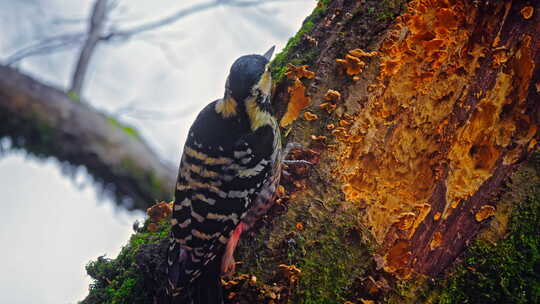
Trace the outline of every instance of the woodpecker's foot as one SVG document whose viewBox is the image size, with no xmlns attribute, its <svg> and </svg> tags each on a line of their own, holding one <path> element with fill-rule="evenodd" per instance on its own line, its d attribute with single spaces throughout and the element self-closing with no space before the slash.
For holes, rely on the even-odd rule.
<svg viewBox="0 0 540 304">
<path fill-rule="evenodd" d="M 304 147 L 299 143 L 295 142 L 289 142 L 284 149 L 282 155 L 282 164 L 284 165 L 281 172 L 283 176 L 289 177 L 293 174 L 286 169 L 291 168 L 288 166 L 294 167 L 298 166 L 302 167 L 302 165 L 304 165 L 311 166 L 315 164 L 305 159 L 287 159 L 287 157 L 291 151 L 291 150 L 295 149 L 299 150 L 303 150 Z M 293 172 L 295 171 L 294 169 Z"/>
<path fill-rule="evenodd" d="M 286 158 L 290 151 L 294 149 L 302 149 L 303 147 L 300 143 L 294 142 L 288 142 L 282 152 L 282 159 L 284 162 Z"/>
<path fill-rule="evenodd" d="M 222 258 L 221 265 L 221 272 L 222 276 L 231 276 L 235 271 L 236 264 L 234 258 L 234 252 L 237 245 L 242 232 L 244 228 L 244 222 L 240 222 L 236 227 L 228 241 L 226 247 L 225 251 Z"/>
<path fill-rule="evenodd" d="M 310 172 L 310 170 L 320 161 L 320 153 L 313 149 L 303 147 L 297 143 L 291 143 L 283 150 L 289 154 L 282 153 L 281 173 L 281 183 L 290 193 L 301 189 L 305 189 Z"/>
<path fill-rule="evenodd" d="M 226 277 L 230 277 L 231 276 L 235 273 L 236 263 L 234 259 L 234 257 L 232 253 L 230 255 L 227 251 L 223 256 L 222 258 L 221 269 L 221 275 Z"/>
</svg>

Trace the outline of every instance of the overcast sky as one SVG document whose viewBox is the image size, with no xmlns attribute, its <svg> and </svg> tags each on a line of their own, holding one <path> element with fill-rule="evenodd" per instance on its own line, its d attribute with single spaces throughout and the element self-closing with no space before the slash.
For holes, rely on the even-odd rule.
<svg viewBox="0 0 540 304">
<path fill-rule="evenodd" d="M 279 51 L 300 26 L 303 19 L 315 7 L 315 0 L 284 0 L 248 8 L 220 6 L 185 18 L 172 25 L 121 44 L 116 43 L 100 45 L 93 60 L 83 97 L 95 107 L 137 128 L 156 151 L 173 166 L 177 165 L 188 128 L 196 115 L 206 104 L 222 95 L 226 75 L 231 64 L 238 56 L 251 53 L 262 53 L 275 43 Z M 89 280 L 85 273 L 84 264 L 102 254 L 114 257 L 131 234 L 132 221 L 142 217 L 142 213 L 128 213 L 115 207 L 109 199 L 100 197 L 83 170 L 79 170 L 74 178 L 63 172 L 55 160 L 41 161 L 26 157 L 21 153 L 10 153 L 0 157 L 0 187 L 2 210 L 0 216 L 0 303 L 75 303 L 86 296 Z M 0 63 L 19 49 L 41 38 L 85 29 L 86 24 L 78 21 L 86 19 L 93 0 L 0 0 Z M 119 27 L 135 25 L 167 16 L 180 9 L 209 0 L 118 0 L 119 5 L 110 16 Z M 51 55 L 29 58 L 22 61 L 18 67 L 45 82 L 62 88 L 66 88 L 78 50 L 69 50 Z"/>
</svg>

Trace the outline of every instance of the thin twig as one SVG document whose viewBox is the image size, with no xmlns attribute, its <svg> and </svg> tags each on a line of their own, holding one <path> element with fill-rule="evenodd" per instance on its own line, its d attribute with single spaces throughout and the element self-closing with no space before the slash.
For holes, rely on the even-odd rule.
<svg viewBox="0 0 540 304">
<path fill-rule="evenodd" d="M 106 40 L 120 37 L 124 38 L 145 32 L 155 30 L 164 26 L 172 24 L 185 17 L 202 11 L 222 5 L 226 6 L 243 7 L 247 7 L 256 6 L 272 2 L 283 2 L 287 0 L 257 0 L 253 1 L 243 0 L 213 0 L 206 2 L 197 4 L 187 8 L 178 11 L 167 17 L 154 21 L 152 21 L 126 29 L 119 29 L 109 33 L 102 38 Z"/>
<path fill-rule="evenodd" d="M 80 44 L 86 37 L 84 33 L 72 33 L 68 34 L 64 34 L 57 36 L 45 38 L 31 45 L 17 51 L 8 57 L 5 62 L 8 65 L 12 65 L 16 63 L 25 58 L 38 55 L 42 55 L 62 50 L 69 48 L 74 47 Z"/>
<path fill-rule="evenodd" d="M 240 7 L 245 7 L 256 6 L 267 3 L 274 2 L 283 2 L 292 0 L 258 0 L 254 1 L 242 0 L 214 0 L 203 3 L 187 8 L 182 9 L 165 18 L 138 25 L 125 29 L 113 30 L 100 36 L 98 40 L 103 41 L 128 39 L 135 35 L 155 30 L 174 23 L 182 18 L 201 11 L 222 5 Z M 55 36 L 44 39 L 17 51 L 6 59 L 5 64 L 11 65 L 25 58 L 35 56 L 53 53 L 80 45 L 84 41 L 88 41 L 87 33 L 83 32 L 69 34 L 69 38 L 64 35 Z M 108 10 L 118 7 L 114 1 L 113 4 L 108 6 Z"/>
<path fill-rule="evenodd" d="M 70 89 L 70 91 L 80 96 L 90 61 L 101 36 L 107 10 L 107 0 L 96 0 L 90 20 L 88 31 L 87 38 L 81 50 L 72 78 Z"/>
</svg>

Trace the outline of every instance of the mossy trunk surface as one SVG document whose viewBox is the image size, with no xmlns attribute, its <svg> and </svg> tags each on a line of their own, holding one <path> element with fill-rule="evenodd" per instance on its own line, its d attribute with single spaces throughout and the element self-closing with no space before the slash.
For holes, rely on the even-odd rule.
<svg viewBox="0 0 540 304">
<path fill-rule="evenodd" d="M 538 303 L 540 299 L 540 227 L 540 162 L 537 153 L 540 117 L 540 3 L 531 1 L 336 1 L 322 1 L 271 66 L 276 82 L 274 101 L 286 141 L 301 142 L 306 149 L 292 153 L 293 158 L 310 160 L 315 165 L 290 167 L 277 203 L 252 231 L 244 235 L 237 253 L 239 276 L 224 281 L 226 300 L 231 303 L 487 303 Z M 151 217 L 138 231 L 116 260 L 101 259 L 88 265 L 89 272 L 96 280 L 85 303 L 150 303 L 163 289 L 163 257 L 168 227 L 163 205 L 150 211 Z"/>
</svg>

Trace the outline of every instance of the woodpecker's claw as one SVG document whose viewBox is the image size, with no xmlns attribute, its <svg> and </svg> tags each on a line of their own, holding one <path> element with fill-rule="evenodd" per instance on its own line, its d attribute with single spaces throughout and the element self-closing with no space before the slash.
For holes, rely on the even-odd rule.
<svg viewBox="0 0 540 304">
<path fill-rule="evenodd" d="M 303 148 L 302 144 L 295 142 L 290 142 L 288 143 L 287 143 L 283 151 L 283 159 L 284 161 L 287 155 L 288 155 L 291 150 L 296 149 L 301 149 Z"/>
<path fill-rule="evenodd" d="M 240 222 L 232 233 L 232 234 L 227 243 L 225 251 L 222 258 L 221 265 L 221 274 L 224 276 L 228 276 L 232 275 L 235 271 L 236 264 L 234 258 L 234 252 L 239 240 L 241 234 L 244 229 L 244 223 Z"/>
<path fill-rule="evenodd" d="M 297 165 L 301 164 L 306 165 L 314 165 L 313 163 L 306 160 L 302 160 L 294 159 L 296 160 L 290 159 L 286 159 L 291 150 L 296 149 L 303 149 L 303 148 L 302 144 L 295 142 L 288 142 L 283 151 L 282 158 L 282 163 L 286 165 Z"/>
<path fill-rule="evenodd" d="M 234 256 L 229 254 L 225 253 L 222 259 L 221 268 L 221 275 L 226 277 L 230 277 L 231 276 L 235 273 L 236 263 L 234 259 Z"/>
<path fill-rule="evenodd" d="M 283 163 L 289 165 L 294 165 L 301 164 L 312 165 L 314 164 L 310 162 L 305 160 L 286 160 L 288 159 L 284 160 L 283 159 Z"/>
</svg>

